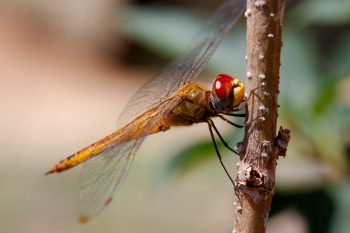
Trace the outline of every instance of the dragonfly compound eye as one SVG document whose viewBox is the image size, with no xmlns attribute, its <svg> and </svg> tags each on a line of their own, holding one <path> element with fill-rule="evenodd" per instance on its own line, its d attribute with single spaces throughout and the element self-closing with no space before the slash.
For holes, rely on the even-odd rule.
<svg viewBox="0 0 350 233">
<path fill-rule="evenodd" d="M 214 95 L 221 100 L 226 100 L 231 94 L 232 96 L 232 91 L 233 87 L 232 83 L 233 79 L 231 76 L 224 74 L 219 74 L 215 80 L 213 84 L 212 89 Z"/>
<path fill-rule="evenodd" d="M 219 74 L 213 83 L 212 87 L 213 103 L 216 109 L 221 110 L 227 110 L 233 107 L 233 100 L 234 96 L 233 89 L 233 82 L 235 79 L 228 75 L 224 74 Z"/>
</svg>

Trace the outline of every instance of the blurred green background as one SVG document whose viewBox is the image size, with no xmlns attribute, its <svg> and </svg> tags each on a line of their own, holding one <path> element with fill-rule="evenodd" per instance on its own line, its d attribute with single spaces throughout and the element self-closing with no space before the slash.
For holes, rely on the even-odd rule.
<svg viewBox="0 0 350 233">
<path fill-rule="evenodd" d="M 181 54 L 210 13 L 219 5 L 220 1 L 179 0 L 165 1 L 80 0 L 64 1 L 24 0 L 1 0 L 0 5 L 0 105 L 1 109 L 0 138 L 1 153 L 0 162 L 0 233 L 25 232 L 170 232 L 232 232 L 234 195 L 233 188 L 218 162 L 205 124 L 175 129 L 149 137 L 139 151 L 125 183 L 111 205 L 90 223 L 82 225 L 77 222 L 76 200 L 80 167 L 59 175 L 44 176 L 45 172 L 58 161 L 115 130 L 117 117 L 126 102 L 139 87 L 175 57 Z M 284 24 L 279 104 L 279 124 L 292 130 L 292 137 L 286 158 L 278 159 L 276 193 L 272 204 L 268 232 L 326 232 L 343 233 L 350 232 L 350 185 L 349 181 L 350 135 L 350 2 L 346 0 L 287 1 Z M 245 23 L 243 18 L 218 50 L 198 81 L 209 84 L 218 72 L 232 74 L 245 82 Z M 229 143 L 233 145 L 242 139 L 242 131 L 232 129 L 221 122 L 215 121 Z M 234 176 L 237 158 L 221 147 L 225 162 Z"/>
</svg>

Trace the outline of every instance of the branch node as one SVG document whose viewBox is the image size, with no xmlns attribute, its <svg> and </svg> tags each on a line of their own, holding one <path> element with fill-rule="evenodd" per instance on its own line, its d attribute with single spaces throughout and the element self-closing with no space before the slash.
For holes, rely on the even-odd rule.
<svg viewBox="0 0 350 233">
<path fill-rule="evenodd" d="M 263 81 L 266 77 L 265 74 L 261 73 L 262 74 L 259 74 L 258 78 L 262 79 Z M 259 58 L 260 60 L 260 56 L 259 54 Z"/>
<path fill-rule="evenodd" d="M 290 130 L 288 129 L 284 129 L 282 128 L 284 127 L 280 126 L 278 134 L 276 138 L 276 142 L 275 153 L 277 156 L 281 156 L 285 157 L 289 141 L 290 141 Z"/>
<path fill-rule="evenodd" d="M 250 9 L 248 7 L 244 14 L 246 18 L 252 15 L 250 14 L 252 13 Z"/>
<path fill-rule="evenodd" d="M 248 71 L 247 74 L 246 74 L 248 79 L 251 80 L 253 76 L 252 76 L 251 72 Z"/>
<path fill-rule="evenodd" d="M 261 8 L 265 6 L 266 5 L 266 1 L 264 0 L 257 0 L 255 1 L 255 5 L 257 8 Z"/>
<path fill-rule="evenodd" d="M 238 142 L 235 147 L 235 149 L 234 147 L 235 151 L 237 151 L 240 155 L 244 155 L 245 151 L 245 147 L 243 142 Z"/>
<path fill-rule="evenodd" d="M 264 150 L 266 153 L 270 153 L 272 151 L 272 147 L 270 142 L 266 140 L 263 140 L 262 142 L 262 146 Z"/>
<path fill-rule="evenodd" d="M 244 174 L 244 182 L 247 188 L 257 188 L 262 186 L 264 182 L 263 181 L 263 175 L 256 169 L 251 166 L 250 166 L 246 168 Z"/>
<path fill-rule="evenodd" d="M 240 203 L 236 201 L 234 203 L 236 213 L 237 213 L 241 214 L 242 212 L 242 207 Z"/>
</svg>

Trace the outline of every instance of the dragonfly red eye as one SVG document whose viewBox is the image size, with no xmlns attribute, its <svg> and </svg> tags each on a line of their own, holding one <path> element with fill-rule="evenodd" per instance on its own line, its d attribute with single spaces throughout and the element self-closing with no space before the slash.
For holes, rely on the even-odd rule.
<svg viewBox="0 0 350 233">
<path fill-rule="evenodd" d="M 233 79 L 231 76 L 224 74 L 219 74 L 215 80 L 212 87 L 212 90 L 216 96 L 217 97 L 221 100 L 225 100 L 228 96 L 232 95 L 232 87 L 233 89 L 232 83 Z"/>
</svg>

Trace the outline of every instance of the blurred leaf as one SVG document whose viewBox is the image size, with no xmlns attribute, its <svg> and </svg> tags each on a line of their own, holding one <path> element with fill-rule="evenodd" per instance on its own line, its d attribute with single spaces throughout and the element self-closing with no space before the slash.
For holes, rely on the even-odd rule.
<svg viewBox="0 0 350 233">
<path fill-rule="evenodd" d="M 346 87 L 348 86 L 347 81 L 350 85 L 350 78 L 334 78 L 325 81 L 328 81 L 323 83 L 318 92 L 318 96 L 314 105 L 313 113 L 315 114 L 315 117 L 322 116 L 320 115 L 326 116 L 329 121 L 330 121 L 332 125 L 339 128 L 344 127 L 348 128 L 350 125 L 348 120 L 350 108 L 349 109 L 350 104 L 349 100 L 345 96 L 343 100 L 341 96 L 347 94 L 342 92 L 347 92 L 348 88 Z"/>
<path fill-rule="evenodd" d="M 332 70 L 334 73 L 334 75 L 345 76 L 350 76 L 350 68 L 349 64 L 350 58 L 350 43 L 349 45 L 350 39 L 350 32 L 346 33 L 348 34 L 343 34 L 343 35 L 334 45 L 333 56 L 332 54 L 331 60 Z"/>
<path fill-rule="evenodd" d="M 311 25 L 321 25 L 319 24 L 328 25 L 332 25 L 344 23 L 350 23 L 350 1 L 346 0 L 331 0 L 333 1 L 325 0 L 309 0 L 305 1 L 302 1 L 296 8 L 292 10 L 288 16 L 288 20 L 293 20 L 294 23 L 300 27 L 307 27 Z"/>
<path fill-rule="evenodd" d="M 314 46 L 313 38 L 307 33 L 299 33 L 291 27 L 286 27 L 286 28 L 283 34 L 283 43 L 281 63 L 282 63 L 281 69 L 280 92 L 280 98 L 281 98 L 288 102 L 290 107 L 296 107 L 300 109 L 309 109 L 313 103 L 315 94 L 317 90 L 317 75 L 315 67 L 315 63 L 317 60 L 317 51 Z"/>
<path fill-rule="evenodd" d="M 332 81 L 327 84 L 326 84 L 322 87 L 320 87 L 320 89 L 317 94 L 318 94 L 318 97 L 316 97 L 316 101 L 314 105 L 314 109 L 313 112 L 317 115 L 319 115 L 323 113 L 329 108 L 331 108 L 334 103 L 337 92 L 335 91 L 337 90 L 336 87 L 338 83 L 339 80 L 335 80 L 333 79 Z"/>
<path fill-rule="evenodd" d="M 210 60 L 207 68 L 215 74 L 222 73 L 232 74 L 234 76 L 238 78 L 245 83 L 246 75 L 246 63 L 244 59 L 246 52 L 246 45 L 244 29 L 240 24 L 234 27 L 231 32 L 225 40 L 221 44 L 216 52 Z"/>
<path fill-rule="evenodd" d="M 343 145 L 340 133 L 338 128 L 334 126 L 330 120 L 324 117 L 312 118 L 313 129 L 312 134 L 308 135 L 312 140 L 319 154 L 324 160 L 335 167 L 340 174 L 346 175 L 348 170 L 346 161 L 344 144 Z"/>
<path fill-rule="evenodd" d="M 195 34 L 201 29 L 209 16 L 205 17 L 199 17 L 198 13 L 170 8 L 133 8 L 128 11 L 127 18 L 129 19 L 123 30 L 126 35 L 146 47 L 166 57 L 171 58 L 181 55 L 184 50 L 191 44 L 196 44 Z M 211 59 L 207 67 L 214 73 L 229 73 L 239 77 L 245 77 L 245 63 L 244 59 L 245 49 L 245 35 L 242 27 L 236 26 L 231 34 L 224 41 L 219 47 L 218 50 Z"/>
<path fill-rule="evenodd" d="M 335 201 L 336 207 L 337 210 L 335 214 L 331 232 L 336 233 L 338 233 L 349 232 L 350 226 L 349 215 L 350 217 L 350 184 L 349 180 L 345 183 L 340 183 L 336 186 L 332 187 L 330 190 Z"/>
<path fill-rule="evenodd" d="M 165 171 L 168 175 L 179 172 L 185 172 L 202 163 L 211 159 L 215 156 L 215 153 L 213 145 L 211 141 L 203 141 L 205 142 L 200 142 L 193 145 L 181 151 L 175 155 L 174 155 L 173 159 L 169 160 L 166 166 Z M 222 149 L 220 145 L 219 149 Z"/>
<path fill-rule="evenodd" d="M 144 8 L 132 8 L 127 11 L 127 22 L 122 29 L 125 34 L 142 45 L 151 49 L 169 58 L 179 55 L 186 47 L 191 39 L 199 29 L 202 24 L 199 16 L 194 16 L 194 14 L 184 10 L 164 8 Z"/>
<path fill-rule="evenodd" d="M 292 192 L 281 192 L 277 191 L 272 201 L 270 215 L 274 215 L 279 213 L 286 209 L 291 208 L 295 209 L 304 216 L 308 223 L 310 233 L 325 233 L 330 232 L 331 224 L 334 219 L 335 207 L 335 201 L 332 195 L 329 194 L 329 192 L 321 188 L 322 189 L 317 189 L 305 191 L 306 190 L 300 190 Z"/>
</svg>

